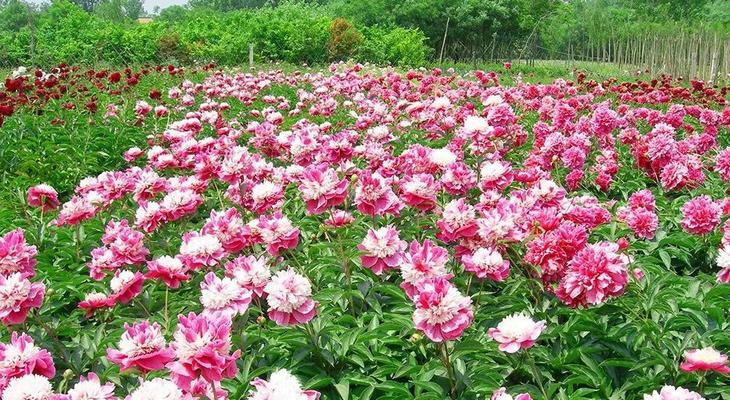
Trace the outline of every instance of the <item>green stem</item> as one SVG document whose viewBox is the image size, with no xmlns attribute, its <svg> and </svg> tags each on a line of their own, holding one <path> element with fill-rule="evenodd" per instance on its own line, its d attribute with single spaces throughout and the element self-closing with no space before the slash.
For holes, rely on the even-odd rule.
<svg viewBox="0 0 730 400">
<path fill-rule="evenodd" d="M 550 400 L 550 397 L 548 396 L 543 383 L 542 376 L 537 368 L 533 358 L 529 352 L 525 352 L 527 353 L 526 358 L 529 362 L 532 372 L 536 379 L 538 384 L 539 388 L 544 400 Z"/>
<path fill-rule="evenodd" d="M 449 381 L 450 387 L 450 397 L 453 399 L 457 399 L 457 389 L 456 382 L 454 377 L 453 368 L 451 364 L 450 357 L 447 344 L 445 342 L 437 343 L 437 348 L 439 352 L 439 356 L 445 369 L 446 369 Z"/>
<path fill-rule="evenodd" d="M 79 376 L 79 371 L 76 365 L 70 361 L 70 354 L 68 350 L 62 342 L 55 332 L 41 317 L 37 312 L 33 312 L 33 317 L 34 321 L 42 328 L 55 344 L 59 351 L 59 355 L 61 358 L 74 373 L 75 375 Z"/>
</svg>

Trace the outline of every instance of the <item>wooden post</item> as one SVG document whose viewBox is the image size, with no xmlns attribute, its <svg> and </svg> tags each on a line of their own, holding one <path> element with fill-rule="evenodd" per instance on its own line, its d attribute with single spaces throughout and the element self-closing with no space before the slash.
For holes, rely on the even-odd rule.
<svg viewBox="0 0 730 400">
<path fill-rule="evenodd" d="M 444 35 L 443 37 L 442 44 L 440 52 L 439 61 L 439 65 L 441 65 L 443 60 L 443 56 L 444 52 L 446 39 L 447 37 L 449 24 L 450 20 L 450 16 L 447 16 L 447 18 Z"/>
<path fill-rule="evenodd" d="M 254 62 L 254 46 L 253 44 L 249 44 L 249 52 L 248 56 L 249 60 L 249 67 L 252 68 L 253 68 Z"/>
</svg>

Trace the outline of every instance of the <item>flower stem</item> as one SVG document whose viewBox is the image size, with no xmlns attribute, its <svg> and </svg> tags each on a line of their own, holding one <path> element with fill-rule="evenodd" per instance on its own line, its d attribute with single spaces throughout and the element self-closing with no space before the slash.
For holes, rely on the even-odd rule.
<svg viewBox="0 0 730 400">
<path fill-rule="evenodd" d="M 439 352 L 439 356 L 445 369 L 446 369 L 449 381 L 450 387 L 450 396 L 453 400 L 457 398 L 457 389 L 456 382 L 454 377 L 453 368 L 451 364 L 450 357 L 447 344 L 445 342 L 441 342 L 436 344 L 437 348 Z"/>
<path fill-rule="evenodd" d="M 528 361 L 539 388 L 544 400 L 550 400 L 550 397 L 548 396 L 543 383 L 542 376 L 537 368 L 533 358 L 528 351 L 526 357 Z"/>
</svg>

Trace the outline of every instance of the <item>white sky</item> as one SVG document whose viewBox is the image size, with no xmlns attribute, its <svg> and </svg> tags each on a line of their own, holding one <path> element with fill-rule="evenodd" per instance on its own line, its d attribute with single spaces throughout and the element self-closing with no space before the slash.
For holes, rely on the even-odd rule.
<svg viewBox="0 0 730 400">
<path fill-rule="evenodd" d="M 155 6 L 159 6 L 161 9 L 167 7 L 171 5 L 183 5 L 187 3 L 187 0 L 145 0 L 144 6 L 147 11 L 152 11 Z M 48 0 L 26 0 L 31 3 L 36 4 L 48 3 Z"/>
</svg>

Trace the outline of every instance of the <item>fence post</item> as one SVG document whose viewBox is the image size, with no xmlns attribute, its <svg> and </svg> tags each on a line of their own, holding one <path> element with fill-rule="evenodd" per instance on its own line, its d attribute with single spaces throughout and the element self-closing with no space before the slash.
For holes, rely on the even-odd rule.
<svg viewBox="0 0 730 400">
<path fill-rule="evenodd" d="M 249 44 L 249 52 L 248 56 L 249 60 L 249 67 L 252 68 L 254 64 L 254 46 L 253 44 Z"/>
<path fill-rule="evenodd" d="M 440 52 L 439 61 L 439 65 L 441 65 L 442 64 L 444 51 L 448 30 L 450 20 L 450 16 L 447 16 L 447 18 L 444 35 L 443 38 Z"/>
</svg>

